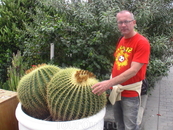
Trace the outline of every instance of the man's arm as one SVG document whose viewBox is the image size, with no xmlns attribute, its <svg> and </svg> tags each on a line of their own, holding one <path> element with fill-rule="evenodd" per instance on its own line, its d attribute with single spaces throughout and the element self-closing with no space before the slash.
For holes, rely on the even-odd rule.
<svg viewBox="0 0 173 130">
<path fill-rule="evenodd" d="M 126 81 L 136 75 L 139 70 L 140 70 L 143 65 L 143 63 L 133 62 L 131 63 L 131 67 L 127 70 L 121 74 L 111 79 L 100 82 L 92 86 L 92 90 L 93 88 L 92 92 L 95 94 L 100 95 L 105 91 L 111 87 L 115 85 L 120 84 Z"/>
</svg>

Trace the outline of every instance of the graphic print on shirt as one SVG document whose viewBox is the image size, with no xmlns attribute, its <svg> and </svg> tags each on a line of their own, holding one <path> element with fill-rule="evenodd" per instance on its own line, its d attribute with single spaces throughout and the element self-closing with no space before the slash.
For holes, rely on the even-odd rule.
<svg viewBox="0 0 173 130">
<path fill-rule="evenodd" d="M 130 53 L 131 53 L 133 49 L 131 47 L 127 47 L 127 48 L 124 46 L 120 46 L 115 53 L 115 58 L 116 56 L 115 61 L 117 62 L 115 62 L 118 68 L 116 69 L 120 70 L 122 66 L 123 67 L 128 65 L 128 60 L 130 59 L 128 59 L 130 55 Z"/>
</svg>

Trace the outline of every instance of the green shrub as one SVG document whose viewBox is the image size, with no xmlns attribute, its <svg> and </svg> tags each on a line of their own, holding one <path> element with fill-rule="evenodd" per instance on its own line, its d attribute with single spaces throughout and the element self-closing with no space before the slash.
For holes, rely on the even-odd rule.
<svg viewBox="0 0 173 130">
<path fill-rule="evenodd" d="M 162 76 L 166 76 L 169 69 L 173 64 L 173 59 L 171 58 L 173 53 L 172 52 L 172 41 L 166 36 L 162 35 L 160 36 L 156 36 L 150 37 L 151 51 L 150 64 L 149 62 L 147 73 L 147 78 L 151 87 L 153 87 L 155 82 Z"/>
<path fill-rule="evenodd" d="M 38 6 L 38 4 L 37 0 L 1 0 L 2 2 L 2 4 L 0 6 L 0 27 L 1 25 L 0 32 L 0 76 L 0 80 L 1 84 L 7 81 L 7 69 L 10 65 L 11 61 L 11 57 L 13 57 L 13 53 L 15 53 L 16 54 L 19 49 L 23 55 L 24 44 L 26 43 L 24 41 L 25 37 L 30 37 L 24 34 L 26 34 L 27 33 L 22 33 L 26 31 L 24 26 L 25 22 L 30 23 L 32 23 L 33 20 L 31 16 L 32 15 L 35 13 L 35 6 Z"/>
<path fill-rule="evenodd" d="M 161 1 L 156 0 L 144 1 L 125 0 L 121 1 L 117 0 L 113 1 L 105 0 L 106 1 L 93 0 L 88 3 L 83 3 L 67 4 L 62 1 L 64 0 L 50 1 L 31 1 L 26 4 L 27 0 L 17 0 L 13 4 L 9 5 L 9 1 L 1 10 L 1 15 L 3 19 L 0 16 L 0 24 L 3 28 L 0 29 L 0 33 L 4 36 L 0 38 L 1 48 L 9 48 L 7 49 L 2 49 L 2 56 L 0 59 L 0 76 L 5 82 L 7 72 L 3 69 L 8 67 L 10 62 L 10 58 L 15 51 L 19 48 L 24 55 L 25 59 L 29 64 L 52 63 L 64 67 L 75 66 L 95 73 L 100 80 L 108 79 L 110 74 L 114 58 L 113 57 L 113 53 L 115 49 L 115 43 L 120 35 L 116 25 L 115 14 L 119 11 L 125 9 L 132 11 L 136 15 L 137 24 L 136 29 L 141 33 L 148 38 L 151 44 L 151 66 L 146 74 L 151 76 L 150 74 L 154 68 L 152 65 L 160 66 L 160 64 L 152 64 L 159 60 L 164 63 L 166 63 L 168 69 L 172 61 L 167 59 L 172 53 L 172 41 L 171 39 L 173 35 L 172 30 L 173 13 L 171 0 Z M 50 43 L 54 43 L 55 47 L 55 57 L 50 62 Z M 20 6 L 20 2 L 26 3 L 24 7 Z M 163 76 L 164 72 L 157 75 Z M 21 22 L 16 22 L 17 19 Z M 156 78 L 154 75 L 153 80 Z"/>
<path fill-rule="evenodd" d="M 22 56 L 20 51 L 18 51 L 16 55 L 13 53 L 12 63 L 11 64 L 7 69 L 7 78 L 8 78 L 7 80 L 2 86 L 3 89 L 7 89 L 9 90 L 16 91 L 17 89 L 18 83 L 20 79 L 25 73 L 25 71 L 27 68 L 28 67 L 26 62 L 24 62 L 24 60 Z"/>
<path fill-rule="evenodd" d="M 115 42 L 118 36 L 118 31 L 116 27 L 115 17 L 115 13 L 118 9 L 118 6 L 113 7 L 106 11 L 106 9 L 111 4 L 107 4 L 105 8 L 103 3 L 99 1 L 89 4 L 81 5 L 83 4 L 75 5 L 68 5 L 68 6 L 63 3 L 54 4 L 54 5 L 49 4 L 46 8 L 50 7 L 48 12 L 43 12 L 43 9 L 37 10 L 39 14 L 35 19 L 35 24 L 37 25 L 34 29 L 35 33 L 31 33 L 36 37 L 33 39 L 28 39 L 25 51 L 28 56 L 28 60 L 32 60 L 33 61 L 32 57 L 35 57 L 34 62 L 44 62 L 49 61 L 49 57 L 50 43 L 55 43 L 55 56 L 53 60 L 55 65 L 56 64 L 64 67 L 73 66 L 88 70 L 96 74 L 100 78 L 98 79 L 103 79 L 108 78 L 112 67 L 113 57 L 113 52 L 115 48 Z M 36 51 L 40 50 L 41 55 L 37 55 Z M 56 10 L 52 10 L 53 6 L 57 6 Z M 99 8 L 98 5 L 104 7 L 104 8 Z M 98 8 L 98 12 L 96 9 L 94 8 Z"/>
</svg>

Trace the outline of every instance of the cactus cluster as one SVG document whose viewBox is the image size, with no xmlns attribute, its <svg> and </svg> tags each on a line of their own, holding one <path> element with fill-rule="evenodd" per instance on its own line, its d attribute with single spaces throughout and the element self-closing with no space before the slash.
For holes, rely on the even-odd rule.
<svg viewBox="0 0 173 130">
<path fill-rule="evenodd" d="M 26 72 L 27 74 L 22 77 L 18 85 L 17 89 L 19 101 L 22 103 L 22 106 L 25 112 L 29 115 L 36 118 L 43 119 L 50 115 L 50 113 L 47 107 L 47 97 L 46 99 L 47 93 L 47 85 L 50 81 L 54 74 L 58 72 L 60 69 L 59 67 L 52 65 L 48 65 L 42 64 L 44 65 L 40 65 L 37 67 L 32 68 Z"/>
<path fill-rule="evenodd" d="M 59 67 L 51 65 L 44 65 L 24 76 L 20 81 L 18 87 L 18 96 L 21 103 L 24 109 L 28 115 L 38 118 L 42 119 L 51 115 L 53 121 L 65 121 L 79 119 L 86 117 L 91 116 L 99 112 L 106 104 L 107 100 L 105 92 L 100 97 L 92 93 L 91 86 L 98 82 L 93 73 L 77 68 L 69 67 L 71 68 L 60 69 Z"/>
</svg>

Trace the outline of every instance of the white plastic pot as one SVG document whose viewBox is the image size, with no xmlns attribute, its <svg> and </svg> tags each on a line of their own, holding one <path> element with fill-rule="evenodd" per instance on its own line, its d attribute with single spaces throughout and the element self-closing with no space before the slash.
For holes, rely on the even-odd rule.
<svg viewBox="0 0 173 130">
<path fill-rule="evenodd" d="M 104 107 L 99 113 L 98 113 L 94 115 L 87 118 L 79 119 L 79 120 L 55 122 L 56 121 L 47 121 L 34 118 L 24 113 L 21 107 L 21 103 L 19 103 L 16 109 L 16 117 L 18 121 L 19 129 L 20 130 L 103 130 L 104 124 L 104 118 L 106 110 Z"/>
</svg>

